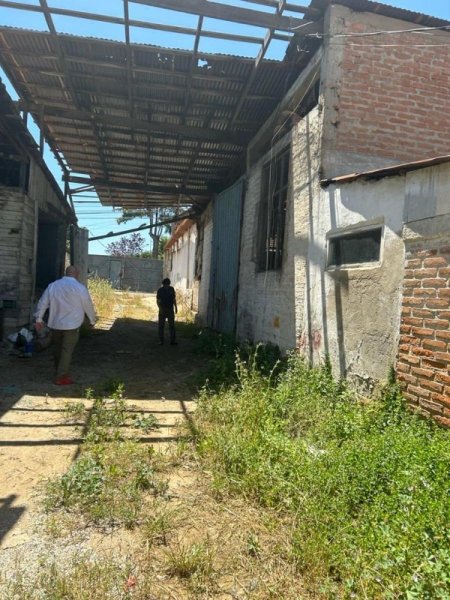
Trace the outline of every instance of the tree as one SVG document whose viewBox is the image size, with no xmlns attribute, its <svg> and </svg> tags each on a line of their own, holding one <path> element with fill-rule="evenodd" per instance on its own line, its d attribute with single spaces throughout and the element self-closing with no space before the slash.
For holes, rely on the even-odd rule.
<svg viewBox="0 0 450 600">
<path fill-rule="evenodd" d="M 127 237 L 123 236 L 117 242 L 112 242 L 106 246 L 106 251 L 112 256 L 140 256 L 143 252 L 145 242 L 145 238 L 138 232 L 136 232 Z"/>
<path fill-rule="evenodd" d="M 168 241 L 169 241 L 170 237 L 162 235 L 159 240 L 158 251 L 158 258 L 160 259 L 164 259 L 164 248 Z"/>
<path fill-rule="evenodd" d="M 150 225 L 155 225 L 161 221 L 171 219 L 175 214 L 175 210 L 171 208 L 151 208 L 153 209 L 141 210 L 123 210 L 123 214 L 117 221 L 118 224 L 124 223 L 132 219 L 137 218 L 148 219 Z M 152 258 L 159 258 L 160 252 L 159 246 L 161 236 L 165 233 L 170 233 L 170 225 L 157 225 L 159 226 L 149 228 L 149 234 L 152 241 Z"/>
</svg>

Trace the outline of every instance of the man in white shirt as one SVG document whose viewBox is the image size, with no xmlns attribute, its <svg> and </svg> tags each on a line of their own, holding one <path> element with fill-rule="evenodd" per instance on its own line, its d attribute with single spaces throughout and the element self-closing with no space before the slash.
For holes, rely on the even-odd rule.
<svg viewBox="0 0 450 600">
<path fill-rule="evenodd" d="M 44 326 L 43 319 L 45 312 L 49 308 L 48 326 L 52 333 L 53 350 L 56 372 L 55 384 L 60 385 L 68 385 L 74 383 L 68 374 L 73 352 L 79 338 L 79 329 L 83 322 L 86 313 L 91 325 L 95 325 L 96 317 L 94 307 L 89 292 L 86 287 L 77 280 L 80 271 L 74 266 L 67 266 L 64 277 L 52 283 L 47 287 L 39 301 L 35 315 L 36 319 L 35 329 L 39 332 Z"/>
</svg>

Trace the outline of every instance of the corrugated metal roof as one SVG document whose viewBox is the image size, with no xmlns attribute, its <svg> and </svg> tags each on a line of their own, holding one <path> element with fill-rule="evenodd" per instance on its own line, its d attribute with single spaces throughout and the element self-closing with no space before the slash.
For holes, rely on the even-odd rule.
<svg viewBox="0 0 450 600">
<path fill-rule="evenodd" d="M 309 38 L 303 42 L 304 52 L 298 52 L 294 43 L 283 62 L 176 49 L 59 33 L 0 27 L 0 55 L 3 68 L 23 98 L 23 105 L 45 128 L 46 137 L 55 151 L 65 157 L 69 170 L 86 175 L 71 182 L 94 186 L 104 203 L 132 208 L 179 204 L 181 192 L 192 203 L 201 205 L 239 173 L 245 165 L 241 158 L 249 141 L 272 112 L 305 66 L 321 39 Z M 448 21 L 366 0 L 312 0 L 309 9 L 303 11 L 308 20 L 318 21 L 316 26 L 294 18 L 295 23 L 301 23 L 300 33 L 317 31 L 326 8 L 334 2 L 355 10 L 373 12 L 427 26 L 447 25 Z M 255 23 L 276 19 L 288 40 L 291 35 L 292 22 L 274 10 L 271 15 L 239 9 L 232 2 L 221 10 L 225 21 L 233 10 L 239 23 L 238 14 L 255 15 Z M 48 22 L 54 14 L 66 14 L 68 10 L 39 5 L 34 10 L 45 11 Z M 180 0 L 171 0 L 171 5 L 182 13 L 184 6 Z M 200 28 L 193 31 L 192 40 L 203 35 Z M 267 40 L 272 41 L 275 29 L 267 29 Z"/>
<path fill-rule="evenodd" d="M 401 175 L 408 172 L 433 166 L 450 162 L 450 154 L 423 160 L 392 165 L 387 167 L 358 173 L 354 173 L 328 179 L 322 180 L 320 184 L 324 187 L 334 184 L 350 183 L 357 180 L 370 180 L 379 179 L 386 177 Z"/>
<path fill-rule="evenodd" d="M 276 106 L 302 69 L 300 64 L 282 64 L 278 61 L 262 61 L 256 72 L 254 60 L 223 55 L 201 55 L 206 61 L 199 62 L 192 52 L 133 44 L 127 49 L 126 44 L 107 40 L 0 27 L 0 51 L 4 68 L 23 98 L 23 106 L 45 124 L 47 137 L 52 147 L 64 156 L 70 170 L 86 175 L 100 195 L 101 201 L 119 205 L 126 198 L 130 208 L 151 206 L 157 197 L 160 205 L 179 203 L 180 192 L 186 193 L 192 202 L 202 204 L 226 181 L 249 141 Z M 126 189 L 118 190 L 121 181 Z"/>
</svg>

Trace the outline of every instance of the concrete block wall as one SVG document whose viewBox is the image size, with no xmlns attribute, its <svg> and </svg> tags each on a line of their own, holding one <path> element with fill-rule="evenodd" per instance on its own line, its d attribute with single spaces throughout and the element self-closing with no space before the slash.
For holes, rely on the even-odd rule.
<svg viewBox="0 0 450 600">
<path fill-rule="evenodd" d="M 157 291 L 161 284 L 163 276 L 163 261 L 156 259 L 152 259 L 132 257 L 120 257 L 90 254 L 88 257 L 88 272 L 90 277 L 96 276 L 109 281 L 113 286 L 119 289 L 152 293 Z"/>
<path fill-rule="evenodd" d="M 450 427 L 450 216 L 437 218 L 449 228 L 437 236 L 438 229 L 433 227 L 434 233 L 432 237 L 406 238 L 406 257 L 402 312 L 400 330 L 401 334 L 396 368 L 398 380 L 402 385 L 404 396 L 410 405 L 420 411 L 431 415 L 443 425 Z M 430 218 L 429 222 L 436 221 Z"/>
<path fill-rule="evenodd" d="M 432 31 L 423 36 L 412 33 L 354 37 L 331 37 L 328 42 L 327 60 L 324 64 L 322 74 L 325 114 L 324 176 L 328 177 L 408 161 L 448 154 L 450 150 L 450 113 L 444 108 L 450 104 L 450 64 L 448 58 L 448 45 L 450 41 L 450 32 Z M 377 31 L 411 29 L 412 23 L 371 13 L 355 12 L 343 6 L 335 5 L 329 9 L 328 20 L 331 34 L 347 33 L 351 35 Z"/>
</svg>

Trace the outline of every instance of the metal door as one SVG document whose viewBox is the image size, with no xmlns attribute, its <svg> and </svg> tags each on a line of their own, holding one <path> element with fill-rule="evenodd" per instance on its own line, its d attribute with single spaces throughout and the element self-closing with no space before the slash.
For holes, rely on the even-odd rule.
<svg viewBox="0 0 450 600">
<path fill-rule="evenodd" d="M 241 220 L 244 186 L 244 179 L 242 178 L 232 186 L 218 195 L 214 200 L 213 209 L 213 236 L 211 266 L 211 282 L 208 311 L 208 322 L 213 329 L 226 333 L 234 333 L 236 322 L 240 247 L 241 229 Z"/>
</svg>

